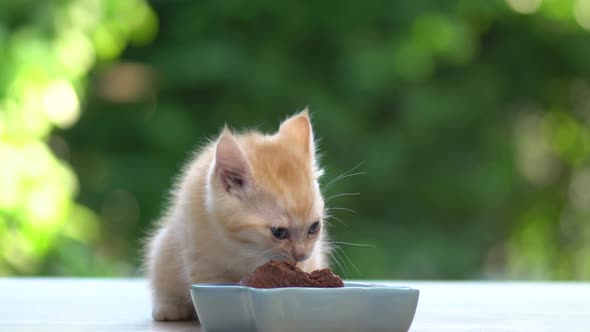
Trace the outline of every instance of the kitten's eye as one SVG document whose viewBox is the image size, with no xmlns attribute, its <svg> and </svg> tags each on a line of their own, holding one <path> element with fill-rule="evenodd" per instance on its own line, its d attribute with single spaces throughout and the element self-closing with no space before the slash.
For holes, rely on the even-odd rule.
<svg viewBox="0 0 590 332">
<path fill-rule="evenodd" d="M 275 238 L 283 240 L 281 239 L 283 239 L 287 238 L 289 234 L 287 229 L 283 227 L 271 227 L 271 232 Z"/>
<path fill-rule="evenodd" d="M 320 226 L 320 222 L 319 221 L 315 221 L 310 227 L 308 231 L 309 234 L 313 234 L 317 232 L 319 230 Z"/>
</svg>

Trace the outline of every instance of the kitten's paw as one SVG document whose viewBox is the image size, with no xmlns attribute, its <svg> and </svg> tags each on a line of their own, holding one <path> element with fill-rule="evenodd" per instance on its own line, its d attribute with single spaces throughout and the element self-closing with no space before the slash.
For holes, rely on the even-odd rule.
<svg viewBox="0 0 590 332">
<path fill-rule="evenodd" d="M 194 320 L 198 318 L 191 303 L 157 303 L 154 307 L 152 313 L 154 320 L 159 321 L 171 321 L 190 320 Z"/>
</svg>

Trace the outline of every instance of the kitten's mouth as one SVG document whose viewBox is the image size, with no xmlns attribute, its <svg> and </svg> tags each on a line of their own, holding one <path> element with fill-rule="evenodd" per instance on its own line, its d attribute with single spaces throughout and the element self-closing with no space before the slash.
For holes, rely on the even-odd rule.
<svg viewBox="0 0 590 332">
<path fill-rule="evenodd" d="M 297 260 L 295 260 L 295 258 L 289 255 L 284 254 L 280 254 L 276 256 L 271 258 L 271 260 L 275 260 L 282 261 L 294 264 L 297 264 Z"/>
<path fill-rule="evenodd" d="M 295 257 L 291 255 L 283 255 L 283 257 L 281 260 L 289 263 L 296 264 L 304 261 L 308 259 L 310 257 L 307 255 L 303 256 Z"/>
<path fill-rule="evenodd" d="M 301 257 L 297 258 L 290 258 L 297 263 L 302 262 L 308 259 L 310 257 L 306 255 L 306 256 Z"/>
</svg>

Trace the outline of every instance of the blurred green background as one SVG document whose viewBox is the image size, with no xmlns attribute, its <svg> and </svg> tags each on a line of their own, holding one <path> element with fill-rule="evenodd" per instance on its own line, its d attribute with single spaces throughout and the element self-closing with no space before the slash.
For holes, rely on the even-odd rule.
<svg viewBox="0 0 590 332">
<path fill-rule="evenodd" d="M 354 167 L 364 174 L 340 180 L 327 195 L 360 192 L 358 196 L 335 196 L 328 205 L 357 211 L 338 210 L 332 223 L 333 240 L 369 246 L 342 245 L 334 268 L 347 278 L 482 279 L 590 279 L 590 0 L 423 1 L 307 1 L 69 0 L 5 0 L 0 3 L 0 275 L 51 275 L 118 276 L 138 275 L 140 241 L 160 213 L 173 178 L 192 151 L 203 139 L 216 134 L 225 122 L 236 128 L 253 127 L 272 132 L 287 115 L 310 106 L 326 172 L 324 183 Z"/>
</svg>

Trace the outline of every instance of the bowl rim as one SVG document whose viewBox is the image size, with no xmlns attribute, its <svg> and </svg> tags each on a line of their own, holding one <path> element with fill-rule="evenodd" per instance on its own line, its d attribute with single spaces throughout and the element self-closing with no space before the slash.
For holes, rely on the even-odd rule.
<svg viewBox="0 0 590 332">
<path fill-rule="evenodd" d="M 258 288 L 236 284 L 199 283 L 191 285 L 191 290 L 206 289 L 231 289 L 252 290 L 260 292 L 301 291 L 310 291 L 314 292 L 321 291 L 340 292 L 350 290 L 369 290 L 392 291 L 402 291 L 419 292 L 418 289 L 412 287 L 397 285 L 387 285 L 376 283 L 352 282 L 344 281 L 344 287 L 288 287 L 266 288 Z"/>
</svg>

